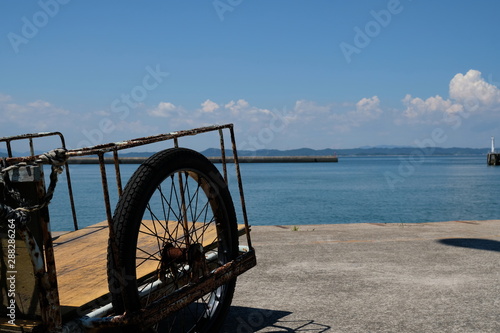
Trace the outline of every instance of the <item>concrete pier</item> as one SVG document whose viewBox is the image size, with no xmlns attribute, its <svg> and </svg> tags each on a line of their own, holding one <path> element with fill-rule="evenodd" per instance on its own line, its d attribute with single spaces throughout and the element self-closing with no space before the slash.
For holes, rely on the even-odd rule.
<svg viewBox="0 0 500 333">
<path fill-rule="evenodd" d="M 257 255 L 257 266 L 239 277 L 233 303 L 223 332 L 309 332 L 313 333 L 380 332 L 500 332 L 500 220 L 484 221 L 459 221 L 413 224 L 404 223 L 384 224 L 351 224 L 292 226 L 252 226 L 252 237 Z"/>
<path fill-rule="evenodd" d="M 240 163 L 298 163 L 321 162 L 338 162 L 338 156 L 242 156 L 238 158 Z M 98 158 L 94 157 L 76 157 L 68 160 L 68 163 L 73 164 L 98 164 Z M 119 164 L 141 164 L 148 158 L 146 157 L 119 157 Z M 213 163 L 221 163 L 222 159 L 219 157 L 206 157 Z M 106 164 L 110 164 L 114 163 L 113 158 L 108 157 L 104 159 Z M 227 163 L 233 163 L 234 161 L 233 157 L 226 157 Z"/>
<path fill-rule="evenodd" d="M 500 165 L 500 153 L 496 153 L 495 150 L 495 141 L 493 135 L 491 138 L 491 151 L 488 153 L 487 158 L 487 164 L 497 166 L 495 165 Z"/>
<path fill-rule="evenodd" d="M 487 164 L 490 165 L 497 166 L 495 165 L 500 165 L 500 153 L 489 152 L 487 156 Z"/>
</svg>

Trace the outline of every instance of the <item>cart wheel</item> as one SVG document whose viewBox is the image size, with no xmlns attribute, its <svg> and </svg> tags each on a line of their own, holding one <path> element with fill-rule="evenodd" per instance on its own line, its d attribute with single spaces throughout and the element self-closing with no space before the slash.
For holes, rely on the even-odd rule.
<svg viewBox="0 0 500 333">
<path fill-rule="evenodd" d="M 119 262 L 123 269 L 115 269 L 111 248 L 108 249 L 108 279 L 116 313 L 127 311 L 136 311 L 188 284 L 195 283 L 211 271 L 236 258 L 238 251 L 238 240 L 235 210 L 228 188 L 216 167 L 202 155 L 194 151 L 182 148 L 173 148 L 155 154 L 142 164 L 130 179 L 118 203 L 114 216 L 114 230 Z M 236 279 L 216 289 L 161 321 L 153 328 L 158 332 L 217 332 L 222 325 L 231 303 L 236 283 Z M 120 290 L 120 278 L 124 283 L 124 290 Z"/>
</svg>

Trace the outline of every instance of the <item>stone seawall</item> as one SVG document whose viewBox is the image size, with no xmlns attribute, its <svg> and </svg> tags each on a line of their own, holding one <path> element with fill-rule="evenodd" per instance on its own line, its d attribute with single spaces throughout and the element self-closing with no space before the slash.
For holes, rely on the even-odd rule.
<svg viewBox="0 0 500 333">
<path fill-rule="evenodd" d="M 238 158 L 240 163 L 295 163 L 318 162 L 338 162 L 338 156 L 250 156 L 243 156 Z M 94 157 L 76 157 L 68 160 L 68 163 L 73 164 L 98 164 L 98 158 Z M 148 157 L 120 157 L 119 160 L 120 164 L 142 164 Z M 221 157 L 207 157 L 212 163 L 221 163 Z M 105 158 L 105 163 L 109 164 L 113 164 L 113 158 Z M 232 157 L 226 157 L 227 163 L 233 163 L 234 161 Z"/>
</svg>

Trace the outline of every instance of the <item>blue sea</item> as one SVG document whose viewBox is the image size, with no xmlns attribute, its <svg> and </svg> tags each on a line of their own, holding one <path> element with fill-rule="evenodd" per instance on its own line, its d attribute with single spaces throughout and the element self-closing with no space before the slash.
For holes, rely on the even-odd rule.
<svg viewBox="0 0 500 333">
<path fill-rule="evenodd" d="M 413 223 L 458 220 L 473 220 L 500 219 L 499 191 L 500 185 L 500 167 L 486 166 L 486 156 L 410 156 L 368 157 L 340 157 L 338 163 L 252 163 L 240 165 L 250 225 L 295 225 L 345 223 Z M 98 165 L 70 165 L 71 175 L 79 224 L 82 227 L 106 220 L 99 170 Z M 50 208 L 52 229 L 57 231 L 73 229 L 66 186 L 66 178 L 63 173 Z M 229 180 L 235 206 L 240 207 L 235 174 L 233 164 L 229 164 Z M 113 206 L 117 199 L 113 168 L 110 164 L 108 168 Z M 122 176 L 124 184 L 138 165 L 121 165 Z"/>
</svg>

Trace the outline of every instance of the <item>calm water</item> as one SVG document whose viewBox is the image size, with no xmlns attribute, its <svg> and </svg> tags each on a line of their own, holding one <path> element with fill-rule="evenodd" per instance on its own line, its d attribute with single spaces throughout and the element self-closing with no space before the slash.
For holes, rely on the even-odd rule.
<svg viewBox="0 0 500 333">
<path fill-rule="evenodd" d="M 408 157 L 341 157 L 339 163 L 245 164 L 241 165 L 245 193 L 250 223 L 254 225 L 287 225 L 372 222 L 385 223 L 411 223 L 455 220 L 496 219 L 500 218 L 499 192 L 496 188 L 500 188 L 500 167 L 488 167 L 484 156 L 466 157 L 438 157 L 432 156 L 409 161 Z M 80 227 L 86 226 L 105 219 L 98 165 L 70 165 Z M 65 177 L 61 176 L 56 195 L 50 207 L 53 230 L 69 230 L 72 225 L 65 188 Z M 230 180 L 234 202 L 238 204 L 239 196 L 235 186 L 235 178 L 231 168 Z M 123 178 L 130 176 L 137 165 L 122 165 Z M 112 191 L 112 201 L 116 202 L 116 191 Z M 110 184 L 115 175 L 111 174 Z"/>
</svg>

